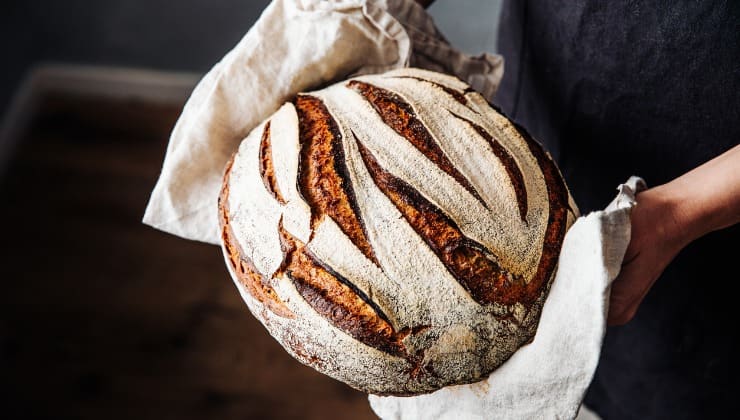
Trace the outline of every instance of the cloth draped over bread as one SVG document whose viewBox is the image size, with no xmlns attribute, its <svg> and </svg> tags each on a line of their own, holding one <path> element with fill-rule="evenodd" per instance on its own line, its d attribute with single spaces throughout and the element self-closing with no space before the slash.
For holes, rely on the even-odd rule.
<svg viewBox="0 0 740 420">
<path fill-rule="evenodd" d="M 219 244 L 217 202 L 226 163 L 249 132 L 299 92 L 317 89 L 348 77 L 411 66 L 456 75 L 491 102 L 503 73 L 503 58 L 489 53 L 474 57 L 459 52 L 447 42 L 425 10 L 412 0 L 274 0 L 242 40 L 215 65 L 196 86 L 171 134 L 160 178 L 154 187 L 143 222 L 173 235 L 214 244 Z M 634 204 L 634 193 L 645 185 L 637 177 L 620 186 L 618 198 L 605 210 L 580 218 L 566 236 L 556 278 L 545 306 L 534 342 L 520 349 L 510 360 L 480 383 L 445 388 L 431 394 L 414 397 L 370 397 L 372 408 L 383 418 L 574 418 L 596 367 L 605 328 L 609 284 L 617 274 L 630 237 L 629 211 Z"/>
<path fill-rule="evenodd" d="M 219 240 L 217 216 L 214 207 L 220 189 L 225 164 L 250 131 L 298 92 L 312 90 L 354 75 L 378 73 L 396 68 L 413 66 L 455 75 L 466 81 L 488 99 L 492 99 L 503 73 L 503 61 L 500 56 L 485 54 L 475 57 L 465 55 L 449 45 L 424 9 L 411 0 L 275 0 L 265 10 L 256 23 L 233 49 L 203 77 L 194 90 L 172 132 L 160 177 L 154 189 L 143 220 L 148 225 L 185 238 L 216 244 Z"/>
</svg>

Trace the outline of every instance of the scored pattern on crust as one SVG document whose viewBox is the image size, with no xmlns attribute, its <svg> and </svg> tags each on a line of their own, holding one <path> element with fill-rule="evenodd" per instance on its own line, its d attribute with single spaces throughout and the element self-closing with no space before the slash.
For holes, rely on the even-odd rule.
<svg viewBox="0 0 740 420">
<path fill-rule="evenodd" d="M 276 183 L 274 172 L 274 166 L 272 160 L 272 154 L 270 142 L 270 124 L 268 120 L 265 126 L 260 143 L 260 173 L 266 188 L 281 205 L 285 205 L 285 201 Z"/>
<path fill-rule="evenodd" d="M 363 343 L 393 355 L 400 356 L 404 354 L 403 344 L 397 339 L 396 334 L 384 314 L 371 299 L 358 290 L 347 279 L 320 263 L 303 244 L 284 229 L 281 222 L 279 229 L 286 256 L 278 276 L 283 272 L 292 282 L 299 293 L 311 307 L 338 327 Z"/>
<path fill-rule="evenodd" d="M 361 93 L 376 110 L 385 123 L 405 138 L 427 157 L 446 173 L 452 177 L 470 193 L 484 205 L 485 204 L 477 192 L 452 164 L 423 124 L 419 121 L 410 105 L 393 93 L 368 83 L 357 80 L 351 80 L 346 85 Z M 451 89 L 444 87 L 445 92 L 450 93 Z M 459 101 L 459 95 L 452 95 Z"/>
<path fill-rule="evenodd" d="M 418 69 L 403 69 L 380 75 L 359 77 L 316 92 L 299 95 L 243 141 L 225 177 L 220 209 L 225 254 L 249 308 L 292 355 L 308 365 L 362 390 L 379 394 L 410 395 L 481 379 L 534 337 L 541 308 L 552 281 L 565 232 L 575 218 L 568 191 L 553 161 L 538 143 L 492 108 L 477 93 L 455 78 Z"/>
<path fill-rule="evenodd" d="M 451 112 L 453 116 L 467 123 L 477 131 L 487 142 L 492 151 L 501 162 L 505 168 L 508 175 L 511 185 L 514 189 L 516 196 L 521 219 L 526 221 L 527 203 L 527 196 L 523 176 L 520 169 L 517 165 L 515 160 L 501 144 L 493 138 L 491 134 L 482 127 L 463 117 Z"/>
<path fill-rule="evenodd" d="M 312 209 L 312 228 L 326 215 L 332 218 L 342 230 L 365 255 L 377 264 L 371 246 L 367 240 L 364 226 L 360 218 L 353 188 L 348 179 L 345 158 L 338 127 L 320 100 L 310 96 L 299 95 L 296 100 L 296 109 L 298 113 L 301 144 L 301 165 L 298 170 L 299 177 L 298 182 L 300 192 Z"/>
<path fill-rule="evenodd" d="M 494 303 L 511 304 L 516 302 L 511 296 L 511 291 L 523 287 L 524 282 L 521 276 L 512 276 L 496 264 L 483 246 L 464 236 L 455 223 L 438 208 L 424 198 L 408 184 L 381 168 L 372 154 L 362 145 L 358 144 L 362 158 L 376 184 L 391 200 L 407 221 L 437 255 L 447 268 L 466 289 L 476 301 L 482 304 Z M 529 303 L 537 297 L 529 295 L 525 302 Z"/>
</svg>

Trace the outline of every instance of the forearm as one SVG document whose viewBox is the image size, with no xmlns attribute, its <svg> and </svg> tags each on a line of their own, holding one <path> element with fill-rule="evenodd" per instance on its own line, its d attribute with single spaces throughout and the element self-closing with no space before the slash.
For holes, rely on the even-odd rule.
<svg viewBox="0 0 740 420">
<path fill-rule="evenodd" d="M 667 210 L 668 219 L 666 227 L 682 247 L 709 232 L 727 227 L 740 222 L 740 146 L 736 146 L 723 154 L 666 184 L 658 186 L 645 192 L 652 195 L 649 199 L 662 200 Z"/>
<path fill-rule="evenodd" d="M 637 206 L 632 209 L 632 237 L 625 254 L 625 260 L 619 275 L 612 285 L 608 322 L 612 325 L 624 324 L 630 320 L 653 284 L 673 258 L 689 243 L 709 232 L 727 227 L 740 222 L 740 145 L 668 183 L 651 188 L 637 195 Z"/>
</svg>

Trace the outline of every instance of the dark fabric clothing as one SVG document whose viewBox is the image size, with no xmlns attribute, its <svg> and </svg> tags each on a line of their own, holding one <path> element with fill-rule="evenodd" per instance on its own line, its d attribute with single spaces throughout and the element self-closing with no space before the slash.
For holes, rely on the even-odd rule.
<svg viewBox="0 0 740 420">
<path fill-rule="evenodd" d="M 556 158 L 582 213 L 603 207 L 614 197 L 616 186 L 633 174 L 643 176 L 649 185 L 663 184 L 740 143 L 740 1 L 682 1 L 512 0 L 504 2 L 498 48 L 506 61 L 504 79 L 494 102 L 547 146 Z M 630 324 L 608 330 L 597 373 L 585 401 L 606 419 L 661 419 L 702 418 L 725 415 L 737 405 L 734 400 L 740 389 L 737 296 L 722 290 L 740 279 L 734 263 L 740 255 L 740 227 L 735 227 L 708 235 L 687 247 L 656 282 Z"/>
</svg>

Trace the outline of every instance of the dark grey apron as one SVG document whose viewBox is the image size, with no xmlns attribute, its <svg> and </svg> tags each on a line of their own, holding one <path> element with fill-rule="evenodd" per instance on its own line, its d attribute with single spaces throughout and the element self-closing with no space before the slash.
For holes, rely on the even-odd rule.
<svg viewBox="0 0 740 420">
<path fill-rule="evenodd" d="M 740 1 L 664 1 L 506 0 L 502 16 L 499 48 L 506 60 L 505 78 L 494 102 L 545 144 L 557 158 L 575 198 L 583 213 L 606 206 L 615 193 L 614 187 L 634 174 L 644 177 L 650 186 L 664 183 L 740 143 Z M 740 296 L 730 293 L 740 281 L 740 227 L 735 227 L 706 236 L 687 247 L 656 282 L 631 324 L 608 329 L 600 364 L 585 401 L 606 419 L 648 419 L 715 418 L 732 414 L 740 399 L 740 349 L 738 345 Z"/>
</svg>

